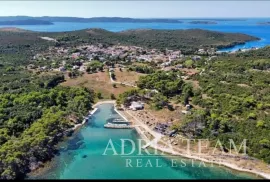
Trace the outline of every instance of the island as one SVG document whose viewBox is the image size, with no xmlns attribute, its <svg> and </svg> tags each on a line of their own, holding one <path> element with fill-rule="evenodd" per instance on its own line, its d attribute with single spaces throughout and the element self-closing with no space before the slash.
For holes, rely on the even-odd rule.
<svg viewBox="0 0 270 182">
<path fill-rule="evenodd" d="M 188 23 L 192 24 L 217 24 L 217 22 L 213 21 L 192 21 Z"/>
<path fill-rule="evenodd" d="M 213 18 L 209 18 L 203 19 L 201 18 L 197 19 L 191 18 L 187 18 L 189 19 L 185 19 L 183 20 L 198 21 L 246 21 L 246 19 L 232 18 L 225 18 L 227 19 L 221 18 L 215 18 L 217 19 Z"/>
<path fill-rule="evenodd" d="M 270 22 L 258 22 L 257 25 L 270 25 Z"/>
<path fill-rule="evenodd" d="M 132 18 L 112 17 L 95 17 L 89 18 L 69 17 L 56 17 L 46 16 L 40 17 L 20 16 L 12 16 L 6 17 L 2 16 L 1 18 L 0 16 L 0 22 L 6 21 L 6 23 L 14 23 L 27 24 L 28 22 L 31 24 L 38 24 L 40 20 L 40 22 L 45 24 L 51 22 L 67 22 L 86 23 L 103 22 L 122 23 L 181 23 L 183 22 L 176 19 L 172 19 L 166 18 L 168 19 L 162 18 L 144 18 L 146 19 L 140 18 Z M 32 19 L 35 22 L 31 22 Z"/>
<path fill-rule="evenodd" d="M 31 19 L 28 19 L 24 20 L 14 20 L 4 21 L 0 21 L 0 25 L 53 25 L 53 23 L 48 21 L 42 20 Z"/>
</svg>

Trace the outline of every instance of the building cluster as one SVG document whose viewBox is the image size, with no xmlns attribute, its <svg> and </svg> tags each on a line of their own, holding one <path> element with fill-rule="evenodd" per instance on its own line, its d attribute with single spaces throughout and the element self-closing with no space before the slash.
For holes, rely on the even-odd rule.
<svg viewBox="0 0 270 182">
<path fill-rule="evenodd" d="M 37 60 L 46 63 L 51 63 L 51 65 L 41 66 L 39 67 L 42 71 L 51 67 L 60 71 L 65 71 L 69 63 L 72 62 L 72 64 L 68 67 L 75 70 L 85 71 L 87 64 L 93 60 L 97 60 L 101 62 L 111 61 L 128 62 L 136 62 L 138 61 L 149 62 L 153 61 L 157 63 L 163 63 L 167 64 L 180 59 L 184 57 L 179 50 L 175 51 L 171 50 L 166 50 L 162 51 L 155 49 L 145 49 L 141 47 L 133 46 L 123 46 L 119 45 L 109 46 L 105 46 L 101 44 L 96 45 L 88 45 L 73 47 L 51 47 L 47 53 L 38 54 L 33 57 L 33 61 Z M 74 61 L 77 63 L 74 66 Z"/>
<path fill-rule="evenodd" d="M 162 51 L 155 49 L 145 49 L 141 47 L 133 46 L 124 46 L 118 45 L 106 47 L 108 46 L 99 45 L 95 45 L 81 46 L 77 48 L 80 52 L 73 56 L 78 57 L 79 55 L 77 54 L 82 54 L 87 57 L 89 61 L 94 60 L 98 60 L 102 61 L 109 60 L 118 60 L 135 62 L 136 61 L 153 61 L 157 62 L 159 61 L 163 62 L 173 60 L 179 59 L 181 56 L 181 51 L 177 51 L 169 50 Z"/>
</svg>

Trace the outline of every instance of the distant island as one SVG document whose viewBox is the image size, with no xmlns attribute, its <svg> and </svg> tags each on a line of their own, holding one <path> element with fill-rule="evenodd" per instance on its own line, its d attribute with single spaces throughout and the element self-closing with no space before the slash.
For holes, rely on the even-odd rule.
<svg viewBox="0 0 270 182">
<path fill-rule="evenodd" d="M 104 22 L 124 23 L 182 23 L 181 21 L 174 19 L 160 19 L 156 18 L 150 19 L 128 18 L 116 17 L 96 17 L 90 18 L 70 17 L 52 17 L 48 16 L 40 17 L 20 16 L 3 16 L 5 17 L 0 17 L 0 22 L 13 23 L 17 23 L 16 25 L 22 21 L 23 21 L 24 25 L 28 25 L 27 22 L 32 25 L 33 24 L 39 25 L 40 23 L 37 21 L 41 21 L 41 22 L 45 21 L 44 23 L 61 22 L 70 22 L 85 23 Z M 31 22 L 31 20 L 33 20 L 36 22 Z"/>
<path fill-rule="evenodd" d="M 188 23 L 192 24 L 217 24 L 217 22 L 213 21 L 192 21 Z"/>
<path fill-rule="evenodd" d="M 182 20 L 197 21 L 246 21 L 246 19 L 232 18 L 226 18 L 228 19 L 220 18 L 208 18 L 204 19 L 200 18 L 197 19 L 193 18 L 190 19 L 189 17 L 188 19 L 184 19 Z"/>
<path fill-rule="evenodd" d="M 270 25 L 270 22 L 259 22 L 256 24 L 261 25 Z"/>
<path fill-rule="evenodd" d="M 28 19 L 24 20 L 12 20 L 4 21 L 0 21 L 0 25 L 53 25 L 53 23 L 48 21 L 41 20 L 31 19 Z"/>
</svg>

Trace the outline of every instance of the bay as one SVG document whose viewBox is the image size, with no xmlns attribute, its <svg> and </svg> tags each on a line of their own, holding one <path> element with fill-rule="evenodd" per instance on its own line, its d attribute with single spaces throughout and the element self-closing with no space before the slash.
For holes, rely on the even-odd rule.
<svg viewBox="0 0 270 182">
<path fill-rule="evenodd" d="M 145 153 L 141 156 L 138 155 L 138 143 L 136 142 L 139 137 L 135 129 L 107 129 L 103 127 L 104 124 L 113 118 L 117 118 L 121 117 L 114 111 L 112 104 L 103 104 L 98 106 L 98 110 L 84 127 L 79 130 L 71 139 L 66 141 L 61 144 L 61 149 L 59 155 L 52 159 L 51 165 L 47 170 L 28 177 L 31 179 L 257 179 L 255 175 L 239 172 L 220 166 L 212 166 L 209 164 L 205 163 L 205 166 L 196 161 L 192 164 L 191 160 L 178 157 L 172 157 L 176 160 L 176 165 L 172 165 L 171 158 L 170 156 L 157 156 L 151 157 Z M 136 150 L 132 153 L 131 157 L 123 157 L 122 155 L 112 155 L 115 153 L 109 150 L 105 151 L 110 138 L 118 154 L 121 152 L 121 143 L 120 139 L 129 139 L 135 142 L 136 146 Z M 126 142 L 125 149 L 127 152 L 131 151 L 132 145 Z M 142 167 L 136 167 L 137 159 L 141 160 Z M 126 160 L 128 158 L 131 160 L 132 167 L 127 165 Z M 181 165 L 180 160 L 184 160 L 186 165 L 187 166 Z M 152 166 L 146 165 L 149 160 Z"/>
</svg>

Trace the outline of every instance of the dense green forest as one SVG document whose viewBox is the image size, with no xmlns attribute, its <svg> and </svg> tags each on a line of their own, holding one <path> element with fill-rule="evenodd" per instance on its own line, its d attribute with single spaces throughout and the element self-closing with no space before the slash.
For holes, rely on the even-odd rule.
<svg viewBox="0 0 270 182">
<path fill-rule="evenodd" d="M 64 76 L 61 74 L 52 75 L 46 74 L 37 74 L 26 70 L 25 67 L 33 56 L 37 53 L 47 49 L 49 45 L 54 45 L 47 41 L 40 40 L 35 34 L 30 34 L 24 31 L 19 33 L 11 32 L 0 32 L 1 45 L 0 50 L 0 179 L 7 179 L 24 178 L 25 174 L 30 171 L 31 166 L 40 165 L 54 156 L 57 151 L 57 144 L 76 123 L 82 122 L 83 118 L 91 108 L 95 96 L 93 91 L 83 88 L 71 88 L 58 86 L 59 83 L 64 81 Z"/>
<path fill-rule="evenodd" d="M 209 61 L 205 67 L 205 71 L 195 77 L 200 83 L 201 89 L 196 91 L 197 94 L 193 97 L 192 103 L 201 106 L 205 110 L 196 112 L 187 119 L 187 123 L 183 125 L 182 131 L 194 137 L 208 137 L 212 139 L 219 139 L 225 143 L 232 139 L 240 144 L 243 139 L 247 139 L 248 143 L 248 154 L 264 161 L 270 163 L 270 93 L 270 74 L 269 69 L 270 65 L 269 52 L 269 48 L 265 48 L 260 50 L 243 53 L 236 55 L 221 57 L 214 61 Z"/>
<path fill-rule="evenodd" d="M 11 32 L 9 28 L 6 29 L 0 29 L 0 64 L 3 65 L 3 64 L 8 65 L 18 66 L 19 65 L 26 66 L 26 65 L 34 55 L 43 51 L 47 50 L 49 46 L 53 46 L 56 44 L 55 43 L 38 38 L 42 35 L 40 33 L 28 31 L 20 29 L 15 29 L 11 28 Z"/>
<path fill-rule="evenodd" d="M 0 178 L 5 179 L 23 178 L 26 172 L 29 172 L 29 166 L 34 163 L 43 162 L 49 159 L 55 154 L 58 141 L 63 137 L 65 131 L 74 126 L 74 118 L 77 122 L 81 122 L 83 118 L 88 112 L 94 100 L 94 92 L 83 88 L 73 88 L 56 86 L 64 79 L 63 75 L 43 76 L 35 75 L 26 71 L 19 70 L 2 67 L 0 70 L 1 74 L 6 74 L 1 78 L 0 97 Z"/>
<path fill-rule="evenodd" d="M 180 49 L 183 53 L 187 54 L 191 54 L 200 48 L 215 48 L 228 47 L 250 41 L 259 39 L 255 37 L 243 34 L 233 33 L 225 33 L 203 30 L 199 29 L 179 30 L 158 30 L 146 29 L 130 30 L 119 32 L 112 32 L 102 29 L 90 29 L 86 30 L 76 31 L 57 34 L 50 34 L 55 38 L 61 43 L 75 45 L 79 43 L 102 43 L 110 45 L 120 44 L 124 45 L 141 46 L 139 47 L 162 49 L 166 49 L 166 48 L 175 50 Z"/>
</svg>

